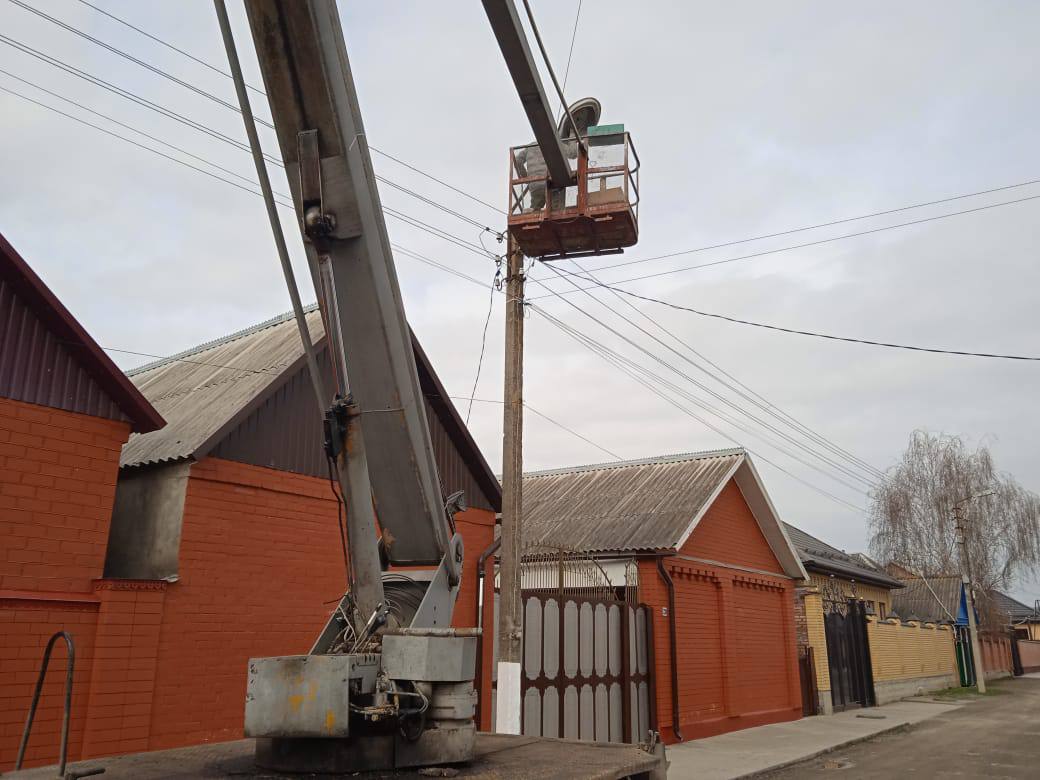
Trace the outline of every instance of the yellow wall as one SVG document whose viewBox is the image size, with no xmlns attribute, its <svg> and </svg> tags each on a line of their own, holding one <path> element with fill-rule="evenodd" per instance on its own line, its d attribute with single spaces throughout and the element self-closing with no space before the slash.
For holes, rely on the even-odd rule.
<svg viewBox="0 0 1040 780">
<path fill-rule="evenodd" d="M 953 631 L 948 626 L 937 626 L 931 623 L 919 624 L 915 622 L 905 625 L 895 621 L 879 621 L 872 616 L 868 621 L 868 634 L 875 682 L 915 678 L 957 673 Z"/>
<path fill-rule="evenodd" d="M 818 691 L 827 691 L 831 688 L 830 684 L 829 669 L 821 594 L 810 590 L 805 592 L 803 597 L 809 645 L 813 648 Z"/>
<path fill-rule="evenodd" d="M 883 588 L 862 583 L 854 583 L 848 580 L 816 573 L 810 573 L 811 584 L 817 587 L 825 596 L 833 593 L 839 588 L 845 599 L 853 597 L 868 602 L 873 602 L 875 614 L 879 615 L 883 614 L 887 616 L 891 610 L 891 593 L 889 589 Z"/>
</svg>

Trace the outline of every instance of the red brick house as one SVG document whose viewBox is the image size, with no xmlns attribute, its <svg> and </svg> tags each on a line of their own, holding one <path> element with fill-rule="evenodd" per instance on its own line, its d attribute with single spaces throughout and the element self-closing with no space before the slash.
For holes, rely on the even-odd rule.
<svg viewBox="0 0 1040 780">
<path fill-rule="evenodd" d="M 85 733 L 70 751 L 73 758 L 150 750 L 241 738 L 248 657 L 306 653 L 345 588 L 345 570 L 338 528 L 338 510 L 321 445 L 321 428 L 294 319 L 283 316 L 130 372 L 131 381 L 167 420 L 166 428 L 133 436 L 123 448 L 104 560 L 104 577 L 119 597 L 124 611 L 108 618 L 123 632 L 95 663 L 96 672 L 111 681 L 109 696 L 91 700 Z M 464 490 L 469 509 L 455 516 L 467 553 L 455 618 L 456 625 L 477 625 L 475 561 L 492 540 L 500 488 L 418 344 L 412 343 L 444 493 Z M 322 366 L 331 373 L 319 312 L 312 307 L 307 316 Z"/>
<path fill-rule="evenodd" d="M 70 750 L 77 756 L 83 742 L 86 711 L 109 695 L 111 687 L 101 669 L 107 649 L 123 635 L 113 616 L 123 609 L 124 593 L 102 578 L 121 451 L 132 431 L 147 433 L 164 425 L 161 417 L 5 239 L 0 236 L 0 771 L 12 767 L 45 644 L 52 634 L 64 628 L 74 636 L 76 657 Z M 27 756 L 27 763 L 56 758 L 62 710 L 64 645 L 55 650 Z"/>
<path fill-rule="evenodd" d="M 103 752 L 158 749 L 241 737 L 247 658 L 306 652 L 345 588 L 345 570 L 338 528 L 338 510 L 321 445 L 321 428 L 294 319 L 286 315 L 131 372 L 131 379 L 169 420 L 166 429 L 131 439 L 124 449 L 105 575 L 162 584 L 165 588 L 149 711 L 137 714 L 147 726 L 147 742 L 130 745 L 124 740 L 104 745 Z M 444 494 L 464 489 L 469 509 L 455 517 L 467 552 L 455 619 L 457 625 L 477 625 L 475 560 L 492 539 L 501 489 L 417 343 L 413 345 Z M 319 313 L 313 306 L 306 316 L 330 387 L 331 370 Z"/>
<path fill-rule="evenodd" d="M 621 577 L 613 584 L 635 590 L 652 615 L 652 712 L 649 720 L 669 743 L 705 737 L 742 728 L 801 718 L 802 707 L 793 614 L 794 587 L 807 576 L 746 450 L 732 449 L 530 473 L 524 479 L 525 544 L 557 545 L 594 555 L 606 577 Z"/>
</svg>

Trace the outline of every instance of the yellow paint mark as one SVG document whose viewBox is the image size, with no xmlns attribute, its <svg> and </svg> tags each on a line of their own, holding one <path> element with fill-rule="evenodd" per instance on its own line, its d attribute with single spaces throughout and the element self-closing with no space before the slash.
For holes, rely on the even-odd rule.
<svg viewBox="0 0 1040 780">
<path fill-rule="evenodd" d="M 307 684 L 308 690 L 306 694 L 293 694 L 288 697 L 289 704 L 294 712 L 299 712 L 304 702 L 316 700 L 317 683 L 310 680 Z"/>
<path fill-rule="evenodd" d="M 325 720 L 325 728 L 328 733 L 332 733 L 334 729 L 336 724 L 336 720 L 334 712 L 330 709 L 326 711 Z"/>
</svg>

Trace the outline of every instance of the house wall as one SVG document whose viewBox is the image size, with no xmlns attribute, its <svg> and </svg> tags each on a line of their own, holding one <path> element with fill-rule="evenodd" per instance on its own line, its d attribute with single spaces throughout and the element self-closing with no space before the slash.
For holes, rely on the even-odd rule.
<svg viewBox="0 0 1040 780">
<path fill-rule="evenodd" d="M 835 594 L 840 593 L 843 599 L 854 598 L 864 601 L 881 620 L 891 612 L 891 590 L 835 576 L 810 571 L 810 582 L 819 589 L 824 599 L 832 598 Z"/>
<path fill-rule="evenodd" d="M 923 692 L 939 690 L 959 685 L 954 642 L 954 633 L 948 626 L 914 621 L 906 623 L 895 620 L 878 621 L 876 617 L 868 617 L 867 634 L 870 647 L 877 705 L 883 704 Z"/>
<path fill-rule="evenodd" d="M 1040 672 L 1040 641 L 1019 639 L 1017 642 L 1023 669 L 1023 672 L 1027 674 L 1036 672 Z"/>
<path fill-rule="evenodd" d="M 96 644 L 110 640 L 97 623 L 102 600 L 95 591 L 94 580 L 101 577 L 115 489 L 120 449 L 130 434 L 130 423 L 0 397 L 0 672 L 0 771 L 12 768 L 45 646 L 50 635 L 64 629 L 73 635 L 76 650 L 70 752 L 75 757 L 82 746 Z M 58 736 L 63 708 L 65 650 L 63 644 L 54 651 L 27 754 L 26 766 L 56 761 L 58 753 Z"/>
<path fill-rule="evenodd" d="M 695 739 L 757 725 L 801 718 L 801 698 L 798 674 L 793 611 L 794 582 L 784 576 L 735 482 L 726 486 L 678 552 L 663 562 L 675 585 L 675 609 L 679 710 L 679 724 L 673 723 L 672 708 L 671 647 L 669 635 L 668 590 L 653 559 L 639 561 L 640 599 L 653 609 L 656 710 L 659 730 L 666 742 Z"/>
</svg>

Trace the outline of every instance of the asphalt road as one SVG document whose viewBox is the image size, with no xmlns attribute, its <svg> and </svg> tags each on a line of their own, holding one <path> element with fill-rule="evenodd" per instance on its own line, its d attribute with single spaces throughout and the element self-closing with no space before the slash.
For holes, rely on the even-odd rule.
<svg viewBox="0 0 1040 780">
<path fill-rule="evenodd" d="M 795 778 L 828 778 L 835 780 L 858 778 L 1040 778 L 1040 679 L 1019 678 L 990 684 L 996 694 L 978 698 L 967 706 L 925 721 L 904 731 L 883 735 L 809 761 L 766 775 L 771 780 Z"/>
</svg>

